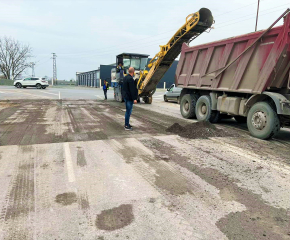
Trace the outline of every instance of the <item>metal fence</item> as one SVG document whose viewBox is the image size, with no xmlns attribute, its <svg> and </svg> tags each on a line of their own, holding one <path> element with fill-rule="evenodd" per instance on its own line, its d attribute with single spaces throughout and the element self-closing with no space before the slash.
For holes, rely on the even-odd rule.
<svg viewBox="0 0 290 240">
<path fill-rule="evenodd" d="M 0 79 L 0 85 L 5 86 L 13 86 L 14 82 L 13 80 L 5 79 Z"/>
</svg>

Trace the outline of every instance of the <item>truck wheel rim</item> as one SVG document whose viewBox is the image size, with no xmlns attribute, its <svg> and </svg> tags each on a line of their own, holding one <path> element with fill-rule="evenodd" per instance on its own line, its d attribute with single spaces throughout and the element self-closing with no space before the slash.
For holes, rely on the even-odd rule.
<svg viewBox="0 0 290 240">
<path fill-rule="evenodd" d="M 267 118 L 265 113 L 261 111 L 257 112 L 253 115 L 252 120 L 252 125 L 258 130 L 263 130 L 265 127 L 267 123 Z"/>
</svg>

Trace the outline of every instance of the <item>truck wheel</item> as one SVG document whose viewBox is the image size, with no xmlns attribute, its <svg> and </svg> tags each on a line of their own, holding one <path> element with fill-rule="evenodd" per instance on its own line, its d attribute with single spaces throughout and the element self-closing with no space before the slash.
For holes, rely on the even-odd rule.
<svg viewBox="0 0 290 240">
<path fill-rule="evenodd" d="M 212 123 L 217 123 L 220 119 L 220 112 L 218 111 L 212 110 L 212 106 L 210 96 L 204 95 L 199 98 L 196 104 L 196 108 L 195 111 L 197 120 L 202 121 L 208 121 Z"/>
<path fill-rule="evenodd" d="M 196 107 L 197 97 L 195 94 L 184 94 L 181 100 L 180 107 L 180 111 L 182 116 L 187 119 L 195 118 L 196 116 L 195 111 Z"/>
<path fill-rule="evenodd" d="M 17 83 L 16 86 L 17 88 L 21 88 L 22 86 L 22 84 L 21 83 Z"/>
<path fill-rule="evenodd" d="M 247 117 L 241 116 L 236 116 L 234 117 L 237 122 L 240 123 L 246 123 L 247 121 Z"/>
<path fill-rule="evenodd" d="M 36 88 L 39 89 L 41 89 L 41 84 L 37 83 L 39 84 L 36 84 Z"/>
<path fill-rule="evenodd" d="M 164 94 L 164 101 L 167 102 L 168 102 L 168 100 L 166 96 Z"/>
<path fill-rule="evenodd" d="M 280 131 L 280 121 L 277 114 L 268 102 L 258 102 L 252 106 L 248 114 L 247 121 L 247 125 L 251 135 L 257 138 L 265 140 L 271 138 Z"/>
</svg>

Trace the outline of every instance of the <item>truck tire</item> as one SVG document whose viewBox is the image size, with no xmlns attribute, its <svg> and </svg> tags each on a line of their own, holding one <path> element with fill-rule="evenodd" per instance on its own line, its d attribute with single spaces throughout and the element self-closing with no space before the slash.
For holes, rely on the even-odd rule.
<svg viewBox="0 0 290 240">
<path fill-rule="evenodd" d="M 181 100 L 180 107 L 180 111 L 182 116 L 187 119 L 196 118 L 195 109 L 196 108 L 197 96 L 194 94 L 187 94 L 183 95 Z"/>
<path fill-rule="evenodd" d="M 249 111 L 247 119 L 247 124 L 249 132 L 250 130 L 251 135 L 257 138 L 265 140 L 271 138 L 279 132 L 280 128 L 280 121 L 277 114 L 268 102 L 259 102 L 255 104 L 254 104 Z"/>
<path fill-rule="evenodd" d="M 36 84 L 36 88 L 39 89 L 41 89 L 42 85 L 41 87 L 41 84 L 37 83 L 39 84 Z"/>
<path fill-rule="evenodd" d="M 220 112 L 218 111 L 212 110 L 211 98 L 207 95 L 202 95 L 198 100 L 196 104 L 196 107 L 195 112 L 197 120 L 202 121 L 208 121 L 212 123 L 217 123 L 220 119 Z"/>
<path fill-rule="evenodd" d="M 22 84 L 21 83 L 17 83 L 16 86 L 17 88 L 21 88 L 22 86 Z"/>
<path fill-rule="evenodd" d="M 247 117 L 241 116 L 236 116 L 234 117 L 237 122 L 240 123 L 247 123 Z"/>
</svg>

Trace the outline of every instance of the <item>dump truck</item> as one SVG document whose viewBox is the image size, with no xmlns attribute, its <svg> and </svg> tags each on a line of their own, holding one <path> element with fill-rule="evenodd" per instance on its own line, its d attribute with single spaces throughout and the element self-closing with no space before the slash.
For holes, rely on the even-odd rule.
<svg viewBox="0 0 290 240">
<path fill-rule="evenodd" d="M 274 136 L 279 132 L 280 128 L 290 124 L 290 76 L 289 72 L 290 66 L 290 16 L 288 8 L 268 29 L 201 45 L 189 47 L 186 43 L 183 44 L 180 58 L 176 73 L 176 86 L 183 88 L 180 98 L 180 112 L 184 118 L 196 118 L 200 121 L 208 121 L 215 123 L 224 117 L 233 116 L 237 122 L 242 122 L 247 123 L 247 126 L 252 136 L 262 139 L 269 139 Z M 273 28 L 282 18 L 284 20 L 283 25 Z"/>
<path fill-rule="evenodd" d="M 145 103 L 152 104 L 152 96 L 155 92 L 157 85 L 176 58 L 180 54 L 182 45 L 184 43 L 189 43 L 199 36 L 201 34 L 211 27 L 214 21 L 211 11 L 206 8 L 201 8 L 198 12 L 188 15 L 186 18 L 185 24 L 178 30 L 168 42 L 167 44 L 160 46 L 160 51 L 152 58 L 147 66 L 149 70 L 145 69 L 146 65 L 142 65 L 148 57 L 148 55 L 124 53 L 117 56 L 116 61 L 116 65 L 122 63 L 124 67 L 124 71 L 116 75 L 116 87 L 114 88 L 115 92 L 115 99 L 118 101 L 123 101 L 122 92 L 122 88 L 123 78 L 126 74 L 126 70 L 137 62 L 135 59 L 139 59 L 138 62 L 137 67 L 140 67 L 134 79 L 138 90 L 139 99 L 142 99 Z M 126 59 L 126 63 L 130 63 L 130 65 L 124 63 Z"/>
</svg>

